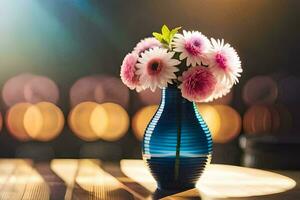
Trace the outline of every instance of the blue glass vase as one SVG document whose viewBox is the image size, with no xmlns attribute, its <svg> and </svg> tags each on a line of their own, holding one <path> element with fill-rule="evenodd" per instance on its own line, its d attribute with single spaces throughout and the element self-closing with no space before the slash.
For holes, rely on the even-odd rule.
<svg viewBox="0 0 300 200">
<path fill-rule="evenodd" d="M 180 90 L 171 85 L 162 90 L 162 98 L 158 109 L 147 127 L 144 135 L 142 148 L 143 158 L 146 162 L 152 174 L 155 179 L 160 190 L 174 190 L 179 191 L 194 188 L 197 181 L 205 168 L 209 163 L 211 159 L 212 149 L 212 141 L 210 131 L 198 111 L 195 103 L 189 101 L 182 97 Z"/>
</svg>

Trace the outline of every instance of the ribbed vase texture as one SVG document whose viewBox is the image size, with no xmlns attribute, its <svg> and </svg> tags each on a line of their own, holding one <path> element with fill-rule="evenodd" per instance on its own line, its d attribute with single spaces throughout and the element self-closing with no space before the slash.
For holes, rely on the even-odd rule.
<svg viewBox="0 0 300 200">
<path fill-rule="evenodd" d="M 206 124 L 199 113 L 195 104 L 183 98 L 179 89 L 175 87 L 168 87 L 162 90 L 162 97 L 160 105 L 156 113 L 148 125 L 145 132 L 142 149 L 143 157 L 147 164 L 153 176 L 157 182 L 159 189 L 166 190 L 180 190 L 194 188 L 197 181 L 205 168 L 210 161 L 212 152 L 212 141 L 210 132 Z"/>
</svg>

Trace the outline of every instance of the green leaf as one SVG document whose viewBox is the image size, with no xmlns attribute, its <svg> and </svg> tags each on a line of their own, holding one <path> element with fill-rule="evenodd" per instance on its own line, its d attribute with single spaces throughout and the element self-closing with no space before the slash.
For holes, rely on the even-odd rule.
<svg viewBox="0 0 300 200">
<path fill-rule="evenodd" d="M 170 40 L 170 32 L 169 28 L 165 25 L 162 26 L 162 31 L 161 29 L 164 41 L 168 44 Z"/>
<path fill-rule="evenodd" d="M 177 27 L 171 30 L 165 25 L 163 25 L 161 29 L 161 31 L 162 33 L 153 32 L 152 34 L 155 38 L 161 42 L 162 43 L 167 45 L 165 46 L 169 46 L 174 36 L 178 31 L 179 29 L 180 31 L 181 27 Z"/>
<path fill-rule="evenodd" d="M 161 30 L 163 35 L 164 35 L 168 36 L 170 33 L 170 32 L 169 28 L 165 25 L 163 25 Z"/>
<path fill-rule="evenodd" d="M 163 35 L 159 33 L 155 32 L 152 33 L 152 34 L 155 38 L 161 42 L 163 41 Z"/>
<path fill-rule="evenodd" d="M 170 34 L 172 34 L 174 36 L 181 28 L 182 27 L 177 27 L 173 29 L 172 29 Z"/>
<path fill-rule="evenodd" d="M 172 29 L 170 33 L 170 42 L 171 42 L 174 36 L 181 28 L 182 27 L 177 27 L 173 29 Z"/>
</svg>

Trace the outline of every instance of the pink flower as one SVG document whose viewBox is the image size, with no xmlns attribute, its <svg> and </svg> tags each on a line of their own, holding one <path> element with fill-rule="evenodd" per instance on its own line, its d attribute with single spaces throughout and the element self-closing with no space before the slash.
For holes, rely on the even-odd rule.
<svg viewBox="0 0 300 200">
<path fill-rule="evenodd" d="M 229 45 L 228 43 L 224 44 L 224 40 L 216 40 L 212 38 L 211 41 L 212 43 L 212 47 L 207 56 L 209 64 L 209 67 L 215 75 L 218 82 L 221 82 L 217 84 L 225 84 L 227 88 L 231 88 L 233 84 L 237 83 L 238 81 L 238 77 L 240 77 L 242 72 L 241 62 L 237 53 L 234 48 Z"/>
<path fill-rule="evenodd" d="M 139 63 L 136 65 L 138 70 L 137 70 L 136 74 L 140 75 L 140 81 L 144 89 L 149 88 L 153 91 L 155 91 L 157 87 L 163 89 L 161 88 L 167 87 L 168 83 L 172 84 L 172 80 L 177 78 L 175 72 L 180 71 L 176 66 L 180 64 L 180 60 L 174 59 L 173 60 L 174 52 L 169 52 L 168 50 L 163 48 L 156 47 L 151 49 L 150 49 L 141 54 L 141 57 L 138 58 Z"/>
<path fill-rule="evenodd" d="M 231 87 L 229 87 L 226 85 L 221 83 L 217 83 L 213 92 L 205 101 L 206 102 L 210 102 L 214 100 L 222 97 L 226 95 L 230 92 Z"/>
<path fill-rule="evenodd" d="M 135 53 L 130 53 L 126 55 L 124 59 L 121 67 L 121 71 L 120 73 L 121 79 L 125 85 L 127 85 L 131 90 L 136 89 L 138 92 L 142 90 L 143 89 L 140 84 L 139 77 L 140 76 L 136 75 L 136 66 L 138 58 L 138 55 Z"/>
<path fill-rule="evenodd" d="M 186 62 L 187 66 L 193 65 L 192 66 L 200 65 L 203 63 L 200 62 L 205 62 L 204 58 L 205 52 L 206 54 L 209 50 L 211 46 L 210 42 L 206 36 L 205 36 L 201 33 L 197 31 L 185 31 L 184 29 L 183 34 L 176 34 L 173 42 L 172 43 L 175 52 L 180 52 L 180 60 L 187 59 Z"/>
<path fill-rule="evenodd" d="M 161 47 L 161 43 L 156 39 L 153 37 L 148 37 L 150 38 L 146 38 L 140 41 L 136 46 L 133 51 L 135 53 L 139 55 L 147 50 L 151 48 L 157 47 Z"/>
<path fill-rule="evenodd" d="M 214 76 L 211 71 L 207 68 L 202 66 L 197 66 L 189 68 L 187 71 L 186 70 L 183 74 L 182 79 L 182 83 L 180 86 L 182 94 L 183 97 L 191 101 L 202 102 L 206 100 L 214 91 L 216 84 L 216 80 Z"/>
</svg>

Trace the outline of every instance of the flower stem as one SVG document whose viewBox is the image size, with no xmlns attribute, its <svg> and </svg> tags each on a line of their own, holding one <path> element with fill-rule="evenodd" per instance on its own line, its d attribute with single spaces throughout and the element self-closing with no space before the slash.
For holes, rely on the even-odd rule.
<svg viewBox="0 0 300 200">
<path fill-rule="evenodd" d="M 175 167 L 175 180 L 177 180 L 179 175 L 180 156 L 180 151 L 181 135 L 181 106 L 180 97 L 181 93 L 178 93 L 177 101 L 176 105 L 177 103 L 177 137 L 176 152 Z"/>
</svg>

